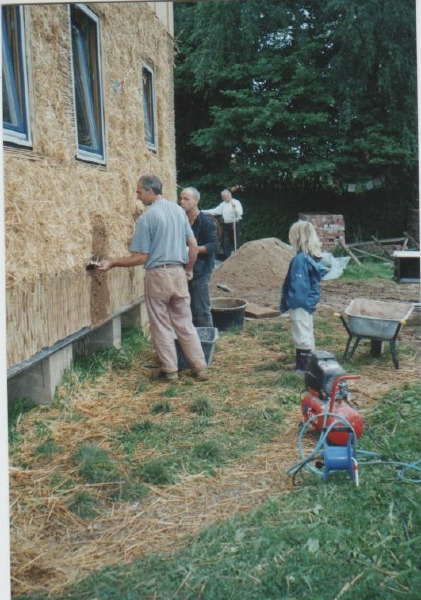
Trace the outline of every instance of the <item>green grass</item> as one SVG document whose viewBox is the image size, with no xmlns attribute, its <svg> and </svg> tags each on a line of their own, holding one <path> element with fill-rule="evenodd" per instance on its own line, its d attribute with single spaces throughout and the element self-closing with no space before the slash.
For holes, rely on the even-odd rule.
<svg viewBox="0 0 421 600">
<path fill-rule="evenodd" d="M 121 478 L 119 472 L 114 463 L 111 459 L 108 452 L 103 449 L 96 444 L 92 443 L 87 443 L 80 446 L 73 455 L 72 459 L 77 467 L 79 476 L 88 484 L 119 482 Z"/>
<path fill-rule="evenodd" d="M 154 485 L 164 485 L 173 483 L 176 477 L 175 471 L 179 465 L 177 460 L 175 465 L 171 461 L 160 459 L 149 461 L 138 467 L 136 474 L 143 482 Z"/>
<path fill-rule="evenodd" d="M 77 516 L 83 519 L 93 519 L 100 515 L 100 507 L 98 507 L 98 502 L 93 496 L 86 492 L 80 492 L 72 497 L 68 504 L 68 509 L 72 512 Z M 97 506 L 99 509 L 98 511 Z"/>
<path fill-rule="evenodd" d="M 250 323 L 250 326 L 245 333 L 246 336 L 259 343 L 263 347 L 270 347 L 274 346 L 278 347 L 281 345 L 291 345 L 291 332 L 288 320 L 279 319 L 275 321 L 269 322 L 262 327 L 262 322 Z"/>
<path fill-rule="evenodd" d="M 381 402 L 373 410 L 370 421 L 373 431 L 373 435 L 368 436 L 373 450 L 378 449 L 382 456 L 402 461 L 411 461 L 415 458 L 421 459 L 420 425 L 421 421 L 421 383 L 416 383 L 410 386 L 406 385 L 402 388 L 386 394 Z M 395 429 L 400 431 L 403 435 L 392 435 Z M 407 472 L 410 477 L 416 474 Z"/>
<path fill-rule="evenodd" d="M 360 468 L 361 486 L 356 488 L 347 478 L 336 477 L 328 485 L 312 475 L 292 493 L 268 500 L 260 507 L 207 528 L 174 552 L 146 555 L 129 564 L 112 567 L 96 572 L 58 597 L 49 596 L 50 600 L 137 600 L 168 599 L 173 598 L 213 600 L 337 600 L 341 598 L 349 600 L 418 600 L 421 583 L 421 496 L 420 485 L 400 479 L 393 468 L 386 464 Z M 409 459 L 420 458 L 419 428 L 421 408 L 421 384 L 414 384 L 388 394 L 369 416 L 370 425 L 378 442 L 385 444 L 385 452 L 404 456 Z M 213 441 L 196 445 L 194 452 L 203 457 L 216 461 L 221 460 L 222 447 Z M 149 471 L 149 477 L 163 477 L 156 463 Z M 47 595 L 22 595 L 19 600 L 40 600 Z"/>
<path fill-rule="evenodd" d="M 54 454 L 58 454 L 58 453 L 62 452 L 63 448 L 54 441 L 54 440 L 50 438 L 35 448 L 34 453 L 35 455 L 45 457 L 49 457 Z"/>
<path fill-rule="evenodd" d="M 17 426 L 20 420 L 25 414 L 29 412 L 36 407 L 36 403 L 31 400 L 27 398 L 24 398 L 8 403 L 8 428 L 9 444 L 13 445 L 15 443 L 19 440 L 19 436 L 17 432 Z"/>
<path fill-rule="evenodd" d="M 158 402 L 153 406 L 151 410 L 152 414 L 162 414 L 172 412 L 173 408 L 171 404 L 168 400 L 163 400 Z M 169 396 L 172 397 L 174 396 Z"/>
<path fill-rule="evenodd" d="M 190 408 L 191 412 L 207 417 L 211 416 L 215 414 L 215 410 L 213 406 L 211 401 L 207 398 L 202 396 L 199 396 L 192 401 L 189 408 Z"/>
<path fill-rule="evenodd" d="M 137 464 L 132 470 L 129 477 L 121 472 L 117 463 L 111 459 L 108 452 L 96 444 L 92 443 L 86 443 L 79 447 L 72 456 L 72 460 L 77 469 L 77 474 L 82 481 L 88 485 L 94 485 L 100 490 L 102 489 L 104 503 L 108 503 L 116 500 L 127 501 L 138 500 L 145 495 L 146 490 L 142 484 L 146 480 L 142 477 L 136 476 Z M 73 497 L 69 501 L 71 505 L 79 505 L 80 492 Z"/>
<path fill-rule="evenodd" d="M 381 278 L 391 279 L 393 276 L 393 264 L 380 261 L 364 261 L 360 266 L 351 260 L 345 269 L 342 277 L 346 279 L 358 280 L 362 279 Z"/>
<path fill-rule="evenodd" d="M 193 453 L 197 458 L 202 459 L 208 460 L 219 464 L 224 461 L 225 457 L 225 449 L 224 445 L 217 441 L 213 440 L 206 440 L 208 441 L 201 442 L 195 445 L 193 449 Z"/>
<path fill-rule="evenodd" d="M 132 365 L 134 360 L 140 358 L 145 350 L 150 347 L 150 342 L 146 339 L 138 328 L 124 328 L 122 331 L 122 337 L 121 348 L 113 348 L 93 353 L 80 352 L 75 355 L 71 372 L 67 380 L 69 385 L 71 385 L 72 377 L 79 381 L 83 381 L 88 378 L 92 380 L 105 373 L 109 370 L 120 371 L 129 369 Z M 138 387 L 144 388 L 145 383 L 139 382 Z"/>
<path fill-rule="evenodd" d="M 367 417 L 368 426 L 358 447 L 378 452 L 382 463 L 360 467 L 360 488 L 354 487 L 345 473 L 333 473 L 327 485 L 309 472 L 293 493 L 266 500 L 258 509 L 228 519 L 177 545 L 177 551 L 143 556 L 137 561 L 98 571 L 59 596 L 44 594 L 25 595 L 14 600 L 157 600 L 183 599 L 222 600 L 372 600 L 419 600 L 421 537 L 421 485 L 405 480 L 417 474 L 387 461 L 410 462 L 420 459 L 421 385 L 413 384 L 386 394 Z M 304 377 L 289 370 L 295 357 L 288 323 L 278 320 L 257 323 L 247 323 L 240 339 L 238 332 L 225 334 L 234 358 L 239 344 L 255 345 L 276 355 L 265 354 L 261 364 L 242 375 L 241 389 L 228 378 L 199 385 L 188 378 L 163 390 L 154 387 L 156 403 L 148 399 L 148 385 L 138 378 L 136 370 L 142 358 L 127 348 L 124 356 L 132 356 L 131 362 L 114 362 L 105 354 L 101 366 L 107 371 L 134 369 L 136 382 L 129 391 L 130 402 L 138 403 L 136 414 L 115 426 L 111 423 L 104 436 L 74 448 L 69 464 L 51 475 L 51 488 L 67 494 L 67 506 L 79 519 L 101 521 L 117 501 L 148 503 L 152 486 L 173 485 L 187 475 L 202 473 L 212 476 L 250 458 L 266 443 L 282 437 L 285 415 L 299 403 Z M 59 425 L 44 406 L 34 422 L 34 466 L 40 465 L 63 452 L 52 434 Z M 347 338 L 340 323 L 321 313 L 317 316 L 318 346 L 331 350 L 339 359 Z M 64 385 L 61 393 L 65 400 L 55 406 L 66 424 L 86 419 L 71 407 L 72 385 Z M 18 463 L 20 438 L 16 433 L 16 425 L 33 406 L 25 403 L 15 408 L 11 446 Z M 349 372 L 358 373 L 374 360 L 358 354 L 351 365 L 343 365 Z M 96 373 L 86 364 L 82 376 L 95 380 Z M 250 403 L 237 401 L 251 387 Z M 142 393 L 148 402 L 142 411 Z M 139 459 L 144 449 L 148 461 Z M 390 362 L 390 355 L 377 360 Z M 145 342 L 136 337 L 134 344 Z"/>
<path fill-rule="evenodd" d="M 140 444 L 153 448 L 157 446 L 161 447 L 165 440 L 169 437 L 166 429 L 160 425 L 147 420 L 142 422 L 136 422 L 126 427 L 118 429 L 116 433 L 110 436 L 111 441 L 115 444 L 116 450 L 128 457 L 134 454 Z M 157 411 L 159 415 L 163 411 Z"/>
</svg>

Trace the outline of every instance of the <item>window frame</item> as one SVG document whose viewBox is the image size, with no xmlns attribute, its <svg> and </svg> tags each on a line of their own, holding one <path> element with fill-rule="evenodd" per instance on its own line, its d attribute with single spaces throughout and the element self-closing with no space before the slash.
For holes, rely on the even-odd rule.
<svg viewBox="0 0 421 600">
<path fill-rule="evenodd" d="M 16 110 L 16 104 L 18 104 L 17 112 L 20 113 L 21 125 L 13 125 L 13 123 L 5 123 L 4 118 L 4 102 L 3 106 L 2 122 L 3 140 L 4 142 L 32 148 L 31 114 L 29 103 L 28 64 L 26 48 L 26 39 L 24 6 L 8 5 L 1 8 L 2 24 L 2 69 L 6 67 L 9 72 L 3 78 L 3 72 L 2 70 L 3 85 L 3 93 L 8 93 Z M 3 49 L 11 50 L 5 47 L 5 37 L 3 28 L 5 27 L 4 14 L 4 10 L 12 10 L 16 11 L 18 23 L 15 40 L 17 54 L 19 63 L 17 68 L 19 80 L 18 85 L 16 85 L 16 73 L 11 61 L 5 59 L 3 55 Z M 13 80 L 14 89 L 10 89 L 6 82 Z"/>
<path fill-rule="evenodd" d="M 72 82 L 73 104 L 75 119 L 75 127 L 76 157 L 82 161 L 102 164 L 106 164 L 105 129 L 103 85 L 101 47 L 101 22 L 99 17 L 90 9 L 84 5 L 79 4 L 69 4 L 69 21 L 71 48 L 71 72 Z M 83 86 L 83 93 L 88 102 L 84 104 L 85 111 L 92 114 L 86 116 L 87 120 L 91 119 L 96 126 L 96 128 L 90 131 L 96 133 L 98 140 L 97 145 L 92 147 L 82 143 L 79 139 L 79 128 L 78 105 L 76 84 L 75 53 L 76 50 L 73 33 L 73 17 L 72 12 L 78 10 L 95 25 L 95 52 L 96 72 L 94 76 L 96 80 L 95 90 L 88 90 Z M 81 73 L 81 78 L 91 74 L 86 71 Z M 96 95 L 97 106 L 95 108 L 95 91 Z M 83 52 L 83 48 L 79 45 L 79 51 Z M 86 59 L 85 54 L 82 59 Z M 97 114 L 95 119 L 95 109 Z"/>
<path fill-rule="evenodd" d="M 156 81 L 154 69 L 148 64 L 144 63 L 142 66 L 142 94 L 143 104 L 144 126 L 144 139 L 149 149 L 156 151 L 158 146 L 157 141 L 157 121 L 156 98 Z M 150 86 L 149 84 L 149 89 L 146 89 L 144 79 L 146 72 Z M 152 135 L 148 136 L 148 130 L 152 128 Z M 148 109 L 150 109 L 152 113 L 149 117 L 148 113 Z M 152 127 L 148 126 L 149 123 Z"/>
</svg>

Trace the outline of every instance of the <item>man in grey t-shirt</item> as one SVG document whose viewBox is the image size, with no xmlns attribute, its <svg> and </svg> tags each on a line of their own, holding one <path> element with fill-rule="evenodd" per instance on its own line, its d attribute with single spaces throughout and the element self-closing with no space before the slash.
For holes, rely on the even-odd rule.
<svg viewBox="0 0 421 600">
<path fill-rule="evenodd" d="M 131 255 L 99 263 L 98 271 L 105 272 L 114 267 L 128 267 L 145 264 L 145 298 L 149 319 L 152 342 L 160 360 L 160 370 L 156 378 L 173 382 L 178 379 L 178 360 L 174 340 L 174 331 L 195 378 L 202 380 L 207 378 L 207 366 L 200 340 L 192 321 L 188 288 L 188 282 L 193 276 L 193 267 L 197 257 L 197 243 L 184 211 L 176 204 L 168 201 L 162 195 L 162 182 L 157 176 L 146 175 L 139 178 L 136 193 L 147 209 L 138 219 L 132 241 Z"/>
</svg>

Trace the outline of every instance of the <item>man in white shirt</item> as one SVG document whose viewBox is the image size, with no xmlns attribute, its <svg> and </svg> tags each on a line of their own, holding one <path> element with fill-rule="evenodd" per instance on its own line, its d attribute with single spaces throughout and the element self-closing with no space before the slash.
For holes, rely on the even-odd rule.
<svg viewBox="0 0 421 600">
<path fill-rule="evenodd" d="M 241 244 L 241 221 L 243 214 L 243 209 L 240 201 L 232 197 L 231 193 L 228 189 L 224 189 L 221 193 L 222 202 L 216 207 L 212 209 L 202 209 L 202 212 L 217 216 L 221 216 L 223 221 L 223 244 L 224 254 L 227 259 L 234 250 L 235 252 Z"/>
</svg>

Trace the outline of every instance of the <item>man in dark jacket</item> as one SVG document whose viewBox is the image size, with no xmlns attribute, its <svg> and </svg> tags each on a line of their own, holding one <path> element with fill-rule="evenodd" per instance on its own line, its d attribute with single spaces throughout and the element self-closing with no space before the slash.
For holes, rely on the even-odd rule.
<svg viewBox="0 0 421 600">
<path fill-rule="evenodd" d="M 191 298 L 191 307 L 193 319 L 193 324 L 197 327 L 212 327 L 213 325 L 210 307 L 210 300 L 209 289 L 211 273 L 214 267 L 218 241 L 216 223 L 212 217 L 199 210 L 200 193 L 195 187 L 187 187 L 182 190 L 180 194 L 180 205 L 185 211 L 197 242 L 198 248 L 198 256 L 193 269 L 193 277 L 189 282 L 189 290 Z"/>
</svg>

